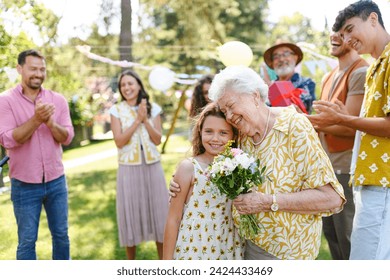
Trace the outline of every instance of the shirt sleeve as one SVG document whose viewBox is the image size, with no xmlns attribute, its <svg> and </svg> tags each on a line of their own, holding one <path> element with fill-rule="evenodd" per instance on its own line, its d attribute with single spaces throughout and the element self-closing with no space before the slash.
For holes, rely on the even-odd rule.
<svg viewBox="0 0 390 280">
<path fill-rule="evenodd" d="M 21 145 L 13 139 L 13 130 L 18 126 L 14 117 L 14 113 L 12 109 L 12 106 L 10 101 L 10 97 L 3 95 L 5 96 L 0 96 L 0 144 L 6 149 L 12 149 Z"/>
<path fill-rule="evenodd" d="M 68 145 L 69 145 L 74 137 L 74 129 L 72 123 L 72 121 L 70 115 L 70 111 L 68 103 L 66 99 L 61 95 L 60 94 L 61 113 L 59 117 L 58 123 L 62 126 L 66 128 L 68 132 L 68 136 L 67 139 L 61 144 Z"/>
<path fill-rule="evenodd" d="M 385 87 L 386 103 L 384 107 L 384 112 L 388 117 L 390 114 L 390 73 L 389 73 L 390 71 L 387 71 L 385 78 L 384 84 L 386 85 Z M 389 60 L 388 63 L 390 66 L 390 57 L 387 59 Z"/>
<path fill-rule="evenodd" d="M 291 148 L 294 159 L 297 165 L 297 173 L 303 183 L 302 189 L 314 189 L 325 185 L 330 184 L 345 202 L 345 199 L 343 189 L 336 177 L 329 159 L 322 147 L 316 132 L 307 118 L 300 114 L 295 114 L 295 116 L 291 123 L 290 135 L 291 139 Z M 329 210 L 328 212 L 321 214 L 326 216 L 332 214 Z"/>
<path fill-rule="evenodd" d="M 162 113 L 162 109 L 158 104 L 154 103 L 152 103 L 151 114 L 151 116 L 153 119 L 158 115 Z"/>
<path fill-rule="evenodd" d="M 112 106 L 109 110 L 110 115 L 112 115 L 117 118 L 119 118 L 119 114 L 118 109 L 116 104 Z"/>
<path fill-rule="evenodd" d="M 364 87 L 366 76 L 367 67 L 361 67 L 352 72 L 350 77 L 349 78 L 348 87 L 349 85 L 348 91 L 348 95 L 357 95 L 364 94 Z"/>
</svg>

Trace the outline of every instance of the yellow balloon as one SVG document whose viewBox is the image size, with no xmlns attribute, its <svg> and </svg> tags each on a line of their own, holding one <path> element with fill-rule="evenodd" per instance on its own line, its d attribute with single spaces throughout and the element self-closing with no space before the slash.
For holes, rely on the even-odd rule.
<svg viewBox="0 0 390 280">
<path fill-rule="evenodd" d="M 251 63 L 253 59 L 253 53 L 250 47 L 246 44 L 242 42 L 238 41 L 230 41 L 217 48 L 218 49 L 219 57 L 222 62 L 225 66 L 238 65 L 242 65 L 249 66 Z"/>
</svg>

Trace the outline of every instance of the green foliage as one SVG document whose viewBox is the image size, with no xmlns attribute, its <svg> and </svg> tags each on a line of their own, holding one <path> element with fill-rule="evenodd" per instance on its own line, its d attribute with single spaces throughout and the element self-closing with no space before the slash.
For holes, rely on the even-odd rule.
<svg viewBox="0 0 390 280">
<path fill-rule="evenodd" d="M 217 59 L 216 46 L 230 40 L 241 40 L 249 44 L 256 41 L 262 31 L 262 12 L 266 6 L 266 1 L 256 1 L 252 0 L 242 1 L 227 0 L 209 1 L 204 0 L 182 1 L 164 0 L 166 1 L 141 1 L 142 16 L 149 15 L 147 22 L 143 27 L 141 33 L 137 35 L 135 42 L 134 57 L 139 57 L 143 64 L 150 65 L 164 63 L 172 68 L 175 72 L 196 73 L 195 65 L 205 65 L 214 70 L 210 72 L 215 72 L 223 66 Z M 145 46 L 150 46 L 151 51 L 145 54 Z"/>
<path fill-rule="evenodd" d="M 68 102 L 69 106 L 72 123 L 75 126 L 92 126 L 93 122 L 94 111 L 92 106 L 91 104 L 90 95 L 86 94 L 83 94 L 79 95 L 74 95 L 72 99 Z"/>
<path fill-rule="evenodd" d="M 17 57 L 21 50 L 23 50 L 35 47 L 35 44 L 27 37 L 26 33 L 22 32 L 17 35 L 13 35 L 8 33 L 3 23 L 3 20 L 0 16 L 0 69 L 3 69 L 4 67 L 15 68 L 17 64 Z M 14 83 L 10 81 L 5 71 L 0 71 L 0 92 L 2 92 L 8 88 L 14 85 Z M 12 8 L 15 9 L 21 5 L 26 1 L 19 1 L 16 7 L 14 1 L 3 1 L 0 5 L 0 13 L 4 11 L 8 11 Z"/>
</svg>

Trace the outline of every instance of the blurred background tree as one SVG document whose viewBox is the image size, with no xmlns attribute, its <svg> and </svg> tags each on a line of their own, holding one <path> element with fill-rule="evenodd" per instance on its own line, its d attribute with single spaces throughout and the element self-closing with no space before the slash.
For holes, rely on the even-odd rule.
<svg viewBox="0 0 390 280">
<path fill-rule="evenodd" d="M 74 36 L 65 40 L 58 37 L 58 27 L 62 20 L 61 16 L 34 0 L 0 0 L 0 86 L 0 92 L 13 86 L 18 81 L 11 81 L 4 67 L 15 68 L 17 53 L 28 48 L 39 48 L 47 58 L 48 76 L 44 86 L 65 95 L 70 102 L 73 96 L 85 95 L 84 110 L 92 110 L 90 115 L 94 118 L 106 113 L 105 122 L 107 118 L 107 108 L 118 98 L 117 89 L 117 78 L 121 70 L 119 67 L 87 58 L 75 48 L 79 45 L 88 45 L 95 54 L 115 60 L 125 60 L 151 67 L 157 65 L 166 66 L 183 78 L 195 79 L 204 74 L 215 73 L 225 66 L 218 59 L 217 46 L 232 40 L 241 41 L 249 45 L 253 51 L 254 57 L 251 67 L 258 70 L 261 63 L 263 52 L 278 39 L 314 44 L 316 52 L 327 55 L 329 33 L 324 25 L 324 31 L 318 31 L 313 28 L 309 19 L 298 13 L 280 19 L 277 23 L 267 22 L 268 11 L 268 0 L 190 0 L 139 0 L 138 13 L 133 13 L 132 0 L 105 0 L 97 1 L 100 6 L 100 13 L 97 21 L 88 26 L 80 26 L 74 29 Z M 193 87 L 176 83 L 171 89 L 164 93 L 154 90 L 148 83 L 149 69 L 135 68 L 142 78 L 153 100 L 163 106 L 165 114 L 165 124 L 171 123 L 174 110 L 183 107 L 184 92 Z M 181 109 L 179 118 L 185 120 L 188 113 Z M 318 84 L 323 73 L 319 72 L 314 78 Z M 301 67 L 304 74 L 308 74 L 308 69 Z M 138 22 L 134 31 L 132 22 Z M 312 59 L 306 52 L 305 59 Z M 72 112 L 76 119 L 76 112 Z"/>
</svg>

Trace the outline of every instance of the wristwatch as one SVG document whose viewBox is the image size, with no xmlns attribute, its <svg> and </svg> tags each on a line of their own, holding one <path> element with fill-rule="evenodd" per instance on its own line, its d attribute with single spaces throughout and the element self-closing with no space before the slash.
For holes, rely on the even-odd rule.
<svg viewBox="0 0 390 280">
<path fill-rule="evenodd" d="M 272 200 L 271 210 L 274 212 L 278 211 L 279 207 L 279 205 L 277 203 L 276 198 L 276 194 L 273 194 L 272 197 L 273 202 Z"/>
</svg>

